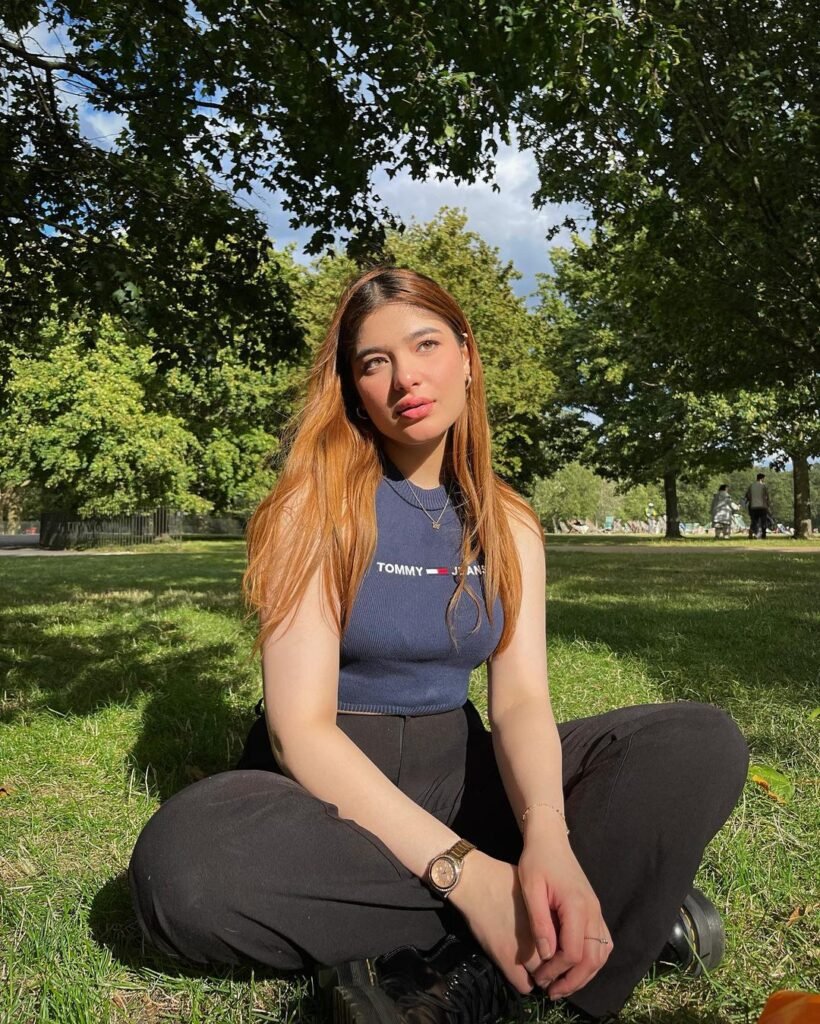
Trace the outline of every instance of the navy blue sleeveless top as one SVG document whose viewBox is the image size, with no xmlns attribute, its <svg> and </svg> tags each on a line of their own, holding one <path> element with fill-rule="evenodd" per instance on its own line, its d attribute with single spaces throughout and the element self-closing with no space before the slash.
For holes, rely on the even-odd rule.
<svg viewBox="0 0 820 1024">
<path fill-rule="evenodd" d="M 341 641 L 338 709 L 342 711 L 361 711 L 406 715 L 426 715 L 455 709 L 466 702 L 470 672 L 493 653 L 505 624 L 500 599 L 496 598 L 491 626 L 484 599 L 482 560 L 468 567 L 468 585 L 478 601 L 478 607 L 465 591 L 451 620 L 452 638 L 445 618 L 447 604 L 458 583 L 462 526 L 454 507 L 456 491 L 444 512 L 448 488 L 421 489 L 410 485 L 389 462 L 376 494 L 377 542 L 374 556 L 362 582 Z M 441 516 L 439 529 L 435 529 L 425 511 L 437 522 Z"/>
</svg>

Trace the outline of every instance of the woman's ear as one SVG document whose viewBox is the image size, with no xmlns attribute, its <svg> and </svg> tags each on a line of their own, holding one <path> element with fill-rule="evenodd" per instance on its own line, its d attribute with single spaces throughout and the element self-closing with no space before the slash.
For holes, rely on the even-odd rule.
<svg viewBox="0 0 820 1024">
<path fill-rule="evenodd" d="M 465 375 L 465 378 L 471 376 L 471 364 L 468 343 L 465 341 L 461 343 L 463 367 Z M 466 333 L 462 333 L 462 338 L 467 339 L 468 335 Z"/>
</svg>

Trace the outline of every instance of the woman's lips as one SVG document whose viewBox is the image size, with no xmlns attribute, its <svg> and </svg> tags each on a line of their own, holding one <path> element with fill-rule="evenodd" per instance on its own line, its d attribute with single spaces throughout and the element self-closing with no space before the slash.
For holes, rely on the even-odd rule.
<svg viewBox="0 0 820 1024">
<path fill-rule="evenodd" d="M 399 416 L 415 420 L 421 419 L 426 416 L 432 409 L 433 402 L 427 402 L 427 403 L 410 408 L 408 408 L 400 412 Z"/>
</svg>

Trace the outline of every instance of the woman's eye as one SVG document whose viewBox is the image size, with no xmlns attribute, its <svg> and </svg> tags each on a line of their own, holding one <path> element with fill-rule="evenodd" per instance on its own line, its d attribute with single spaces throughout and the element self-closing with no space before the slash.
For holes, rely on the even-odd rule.
<svg viewBox="0 0 820 1024">
<path fill-rule="evenodd" d="M 433 339 L 426 339 L 420 343 L 420 347 L 423 345 L 430 345 L 434 347 L 438 347 L 439 342 Z"/>
<path fill-rule="evenodd" d="M 367 361 L 363 364 L 362 371 L 363 373 L 367 373 L 372 368 L 378 365 L 379 361 L 383 361 L 383 357 L 377 357 Z"/>
</svg>

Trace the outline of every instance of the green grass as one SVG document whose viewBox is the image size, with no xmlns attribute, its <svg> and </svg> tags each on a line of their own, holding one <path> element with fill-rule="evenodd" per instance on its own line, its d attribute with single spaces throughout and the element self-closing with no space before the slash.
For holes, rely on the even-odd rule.
<svg viewBox="0 0 820 1024">
<path fill-rule="evenodd" d="M 161 800 L 197 777 L 229 767 L 237 757 L 259 688 L 258 668 L 249 658 L 253 629 L 243 618 L 238 586 L 244 558 L 241 543 L 191 544 L 103 557 L 0 558 L 0 699 L 0 783 L 8 793 L 0 801 L 0 1023 L 196 1022 L 320 1021 L 311 981 L 291 981 L 263 971 L 189 972 L 141 947 L 123 876 L 136 835 Z M 640 985 L 621 1018 L 629 1024 L 651 1020 L 754 1022 L 768 993 L 780 988 L 820 990 L 820 778 L 820 722 L 809 715 L 820 703 L 820 558 L 802 546 L 792 554 L 739 545 L 731 553 L 660 544 L 651 550 L 615 550 L 574 537 L 583 550 L 550 544 L 549 632 L 552 697 L 560 719 L 595 713 L 623 704 L 686 698 L 716 702 L 733 713 L 751 743 L 753 759 L 785 771 L 797 785 L 789 805 L 776 804 L 750 781 L 730 822 L 708 849 L 698 880 L 727 917 L 730 938 L 726 962 L 712 978 L 696 981 L 668 977 Z M 470 692 L 483 709 L 483 672 L 477 672 Z"/>
</svg>

